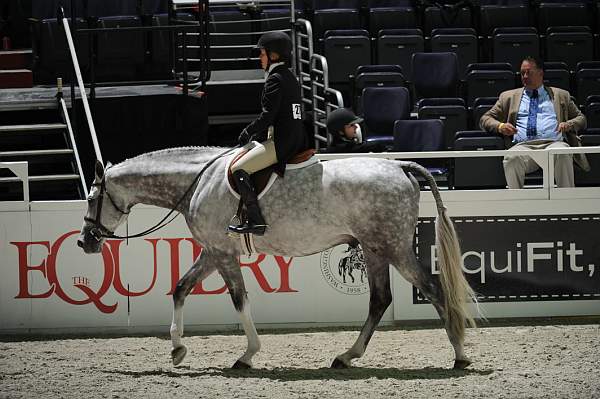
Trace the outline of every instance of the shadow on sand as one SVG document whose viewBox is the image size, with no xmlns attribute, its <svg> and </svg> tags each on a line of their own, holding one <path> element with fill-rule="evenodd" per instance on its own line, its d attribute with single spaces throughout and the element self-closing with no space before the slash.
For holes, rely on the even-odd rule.
<svg viewBox="0 0 600 399">
<path fill-rule="evenodd" d="M 136 378 L 147 376 L 162 376 L 174 378 L 183 377 L 216 377 L 242 379 L 247 378 L 263 378 L 280 381 L 329 380 L 362 380 L 371 378 L 403 380 L 436 379 L 448 379 L 462 377 L 470 375 L 490 375 L 494 370 L 458 370 L 442 368 L 401 369 L 395 368 L 371 368 L 355 367 L 347 369 L 337 369 L 323 368 L 317 369 L 295 368 L 257 369 L 237 370 L 226 368 L 217 368 L 195 369 L 185 366 L 171 369 L 159 369 L 143 371 L 119 370 L 106 370 L 105 373 L 126 375 Z"/>
</svg>

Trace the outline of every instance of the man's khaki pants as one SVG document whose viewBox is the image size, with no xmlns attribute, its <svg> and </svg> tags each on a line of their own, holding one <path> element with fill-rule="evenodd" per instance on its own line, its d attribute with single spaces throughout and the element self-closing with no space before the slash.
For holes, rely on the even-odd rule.
<svg viewBox="0 0 600 399">
<path fill-rule="evenodd" d="M 525 175 L 535 171 L 541 167 L 529 156 L 525 155 L 518 155 L 507 155 L 504 157 L 503 164 L 506 180 L 510 189 L 518 189 L 523 188 L 524 184 Z M 558 187 L 574 187 L 574 180 L 573 159 L 572 154 L 566 154 L 564 155 L 555 155 L 554 171 L 556 183 Z M 570 146 L 565 142 L 561 141 L 543 140 L 531 140 L 533 141 L 522 142 L 515 145 L 508 150 L 510 151 L 533 150 L 540 150 L 550 148 L 567 148 Z"/>
</svg>

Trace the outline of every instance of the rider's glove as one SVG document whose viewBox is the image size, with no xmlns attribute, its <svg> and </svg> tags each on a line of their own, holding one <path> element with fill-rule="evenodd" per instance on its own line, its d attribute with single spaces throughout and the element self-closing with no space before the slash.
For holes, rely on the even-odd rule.
<svg viewBox="0 0 600 399">
<path fill-rule="evenodd" d="M 245 145 L 249 142 L 251 137 L 250 136 L 246 129 L 244 129 L 241 133 L 238 138 L 238 142 L 240 146 L 244 146 Z"/>
</svg>

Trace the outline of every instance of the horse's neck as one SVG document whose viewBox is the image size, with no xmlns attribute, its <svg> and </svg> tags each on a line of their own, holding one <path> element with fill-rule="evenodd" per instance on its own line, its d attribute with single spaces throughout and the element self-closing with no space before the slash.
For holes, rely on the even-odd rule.
<svg viewBox="0 0 600 399">
<path fill-rule="evenodd" d="M 188 162 L 183 157 L 170 161 L 160 159 L 151 161 L 144 159 L 127 161 L 122 164 L 116 165 L 109 175 L 109 184 L 115 188 L 130 206 L 140 203 L 173 209 L 182 198 L 193 183 L 198 174 L 208 159 L 204 160 L 193 159 Z M 193 188 L 187 195 L 191 195 Z"/>
</svg>

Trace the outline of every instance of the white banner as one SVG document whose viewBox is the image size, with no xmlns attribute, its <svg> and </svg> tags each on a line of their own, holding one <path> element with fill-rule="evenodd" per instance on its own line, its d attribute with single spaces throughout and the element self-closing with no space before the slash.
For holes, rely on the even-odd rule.
<svg viewBox="0 0 600 399">
<path fill-rule="evenodd" d="M 0 214 L 0 333 L 51 330 L 111 329 L 134 328 L 138 331 L 158 329 L 166 331 L 171 322 L 172 292 L 178 280 L 189 268 L 202 249 L 192 238 L 182 218 L 147 237 L 129 240 L 108 240 L 101 254 L 86 255 L 76 244 L 86 207 L 83 201 L 31 204 L 31 211 L 5 206 Z M 368 282 L 360 263 L 347 245 L 342 245 L 312 256 L 295 258 L 259 254 L 240 260 L 255 321 L 262 326 L 361 325 L 367 317 L 369 296 Z M 216 273 L 196 286 L 186 301 L 184 317 L 186 327 L 201 329 L 239 328 L 237 316 L 222 280 Z M 526 302 L 485 302 L 480 307 L 487 317 L 514 317 L 592 315 L 600 315 L 600 300 L 593 298 L 589 300 L 573 300 Z M 538 201 L 457 202 L 445 201 L 453 216 L 535 214 L 534 211 L 550 214 L 560 214 L 565 202 Z M 438 318 L 431 305 L 418 300 L 414 289 L 396 272 L 391 270 L 394 301 L 384 316 L 382 322 Z M 135 233 L 145 229 L 163 217 L 167 210 L 145 206 L 136 206 L 129 218 L 129 233 Z M 571 207 L 574 214 L 592 214 L 598 211 L 596 202 L 579 200 L 579 209 Z M 421 218 L 434 217 L 435 207 L 426 192 L 421 204 Z M 494 287 L 501 290 L 503 276 L 499 275 Z M 463 248 L 472 248 L 474 243 L 462 241 Z M 126 234 L 125 226 L 121 226 L 117 234 Z"/>
</svg>

